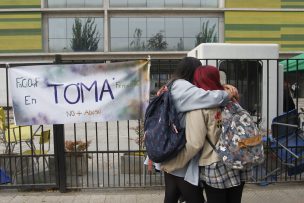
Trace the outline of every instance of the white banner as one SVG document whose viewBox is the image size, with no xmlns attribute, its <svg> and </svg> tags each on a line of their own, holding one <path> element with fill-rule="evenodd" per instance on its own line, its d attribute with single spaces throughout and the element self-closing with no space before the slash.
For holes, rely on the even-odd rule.
<svg viewBox="0 0 304 203">
<path fill-rule="evenodd" d="M 143 117 L 146 108 L 148 104 L 150 88 L 149 76 L 150 72 L 149 61 L 145 60 L 104 64 L 81 64 L 59 65 L 46 65 L 9 68 L 10 90 L 12 96 L 15 120 L 16 125 L 60 124 L 86 122 L 95 122 L 117 120 L 139 119 Z"/>
</svg>

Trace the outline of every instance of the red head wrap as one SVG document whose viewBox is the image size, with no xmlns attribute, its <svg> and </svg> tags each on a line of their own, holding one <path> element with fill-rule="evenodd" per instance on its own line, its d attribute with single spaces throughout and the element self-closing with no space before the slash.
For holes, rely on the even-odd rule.
<svg viewBox="0 0 304 203">
<path fill-rule="evenodd" d="M 224 90 L 224 89 L 220 82 L 220 78 L 219 71 L 216 67 L 207 65 L 209 66 L 201 66 L 196 69 L 194 75 L 193 84 L 200 88 L 204 89 L 205 90 Z"/>
</svg>

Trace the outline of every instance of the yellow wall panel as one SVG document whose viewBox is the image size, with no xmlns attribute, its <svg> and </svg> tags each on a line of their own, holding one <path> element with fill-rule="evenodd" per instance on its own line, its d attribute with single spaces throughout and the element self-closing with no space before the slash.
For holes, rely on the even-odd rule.
<svg viewBox="0 0 304 203">
<path fill-rule="evenodd" d="M 280 19 L 282 18 L 282 14 L 278 12 L 262 12 L 242 11 L 234 11 L 232 12 L 226 12 L 225 15 L 225 23 L 228 24 L 270 24 L 268 23 L 275 24 L 280 24 Z"/>
<path fill-rule="evenodd" d="M 0 3 L 0 5 L 40 5 L 40 0 L 1 0 Z"/>
<path fill-rule="evenodd" d="M 40 29 L 41 27 L 41 22 L 0 22 L 0 29 Z"/>
<path fill-rule="evenodd" d="M 303 34 L 304 36 L 304 27 L 291 27 L 293 28 L 287 27 L 282 27 L 281 30 L 281 34 Z"/>
<path fill-rule="evenodd" d="M 15 18 L 26 19 L 34 18 L 41 19 L 41 14 L 39 13 L 18 13 L 20 14 L 15 13 L 11 14 L 12 13 L 2 13 L 4 14 L 0 14 L 0 19 L 11 19 Z"/>
<path fill-rule="evenodd" d="M 4 8 L 16 8 L 16 7 L 20 8 L 24 7 L 22 8 L 31 8 L 31 7 L 35 8 L 40 7 L 41 3 L 41 0 L 1 0 L 0 3 L 0 9 L 1 7 Z"/>
<path fill-rule="evenodd" d="M 304 24 L 304 12 L 280 12 L 282 13 L 281 18 L 282 16 L 281 20 L 281 23 L 284 24 Z"/>
<path fill-rule="evenodd" d="M 42 45 L 42 37 L 40 36 L 15 36 L 5 37 L 1 36 L 0 39 L 0 50 L 17 50 L 36 49 L 41 49 Z M 20 46 L 21 45 L 23 46 Z"/>
<path fill-rule="evenodd" d="M 281 6 L 281 0 L 226 0 L 225 2 L 225 6 L 228 8 L 280 8 Z"/>
</svg>

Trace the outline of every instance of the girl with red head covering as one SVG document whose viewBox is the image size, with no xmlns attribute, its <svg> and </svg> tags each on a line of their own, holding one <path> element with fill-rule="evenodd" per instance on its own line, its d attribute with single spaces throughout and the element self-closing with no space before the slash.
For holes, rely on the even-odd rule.
<svg viewBox="0 0 304 203">
<path fill-rule="evenodd" d="M 216 67 L 208 65 L 206 66 L 201 66 L 197 68 L 194 74 L 193 84 L 200 88 L 201 88 L 205 90 L 223 90 L 230 91 L 231 88 L 235 88 L 233 86 L 226 84 L 222 85 L 220 81 L 220 74 L 219 70 Z M 239 95 L 235 89 L 236 92 L 234 93 L 232 98 L 231 99 L 231 100 L 236 102 L 239 101 Z"/>
</svg>

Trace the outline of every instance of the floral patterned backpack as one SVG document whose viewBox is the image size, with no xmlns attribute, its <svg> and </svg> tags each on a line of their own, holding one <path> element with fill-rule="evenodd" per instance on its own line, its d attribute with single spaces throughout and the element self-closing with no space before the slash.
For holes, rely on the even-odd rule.
<svg viewBox="0 0 304 203">
<path fill-rule="evenodd" d="M 230 168 L 243 170 L 250 167 L 260 164 L 264 161 L 264 153 L 262 139 L 262 135 L 260 134 L 258 129 L 250 114 L 237 103 L 233 102 L 229 102 L 227 106 L 223 108 L 221 116 L 222 124 L 222 131 L 218 142 L 216 146 L 211 145 L 217 152 L 224 164 Z"/>
</svg>

